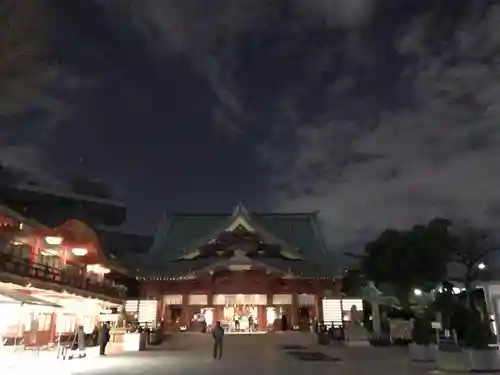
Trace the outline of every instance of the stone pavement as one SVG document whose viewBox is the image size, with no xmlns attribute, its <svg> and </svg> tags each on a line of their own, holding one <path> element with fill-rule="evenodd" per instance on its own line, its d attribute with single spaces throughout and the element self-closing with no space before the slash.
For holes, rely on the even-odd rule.
<svg viewBox="0 0 500 375">
<path fill-rule="evenodd" d="M 211 357 L 211 340 L 209 335 L 193 334 L 183 334 L 173 338 L 163 346 L 143 352 L 128 354 L 116 354 L 105 357 L 70 361 L 60 365 L 60 373 L 78 375 L 115 375 L 119 374 L 128 375 L 140 374 L 145 375 L 167 374 L 192 375 L 247 375 L 296 374 L 315 373 L 315 375 L 350 375 L 405 374 L 420 375 L 433 373 L 428 365 L 414 364 L 409 361 L 406 348 L 336 347 L 319 347 L 315 342 L 314 335 L 292 333 L 280 335 L 276 334 L 262 335 L 228 335 L 225 340 L 224 357 L 219 362 Z M 330 361 L 316 361 L 322 357 Z M 316 359 L 313 361 L 303 360 L 308 358 Z"/>
</svg>

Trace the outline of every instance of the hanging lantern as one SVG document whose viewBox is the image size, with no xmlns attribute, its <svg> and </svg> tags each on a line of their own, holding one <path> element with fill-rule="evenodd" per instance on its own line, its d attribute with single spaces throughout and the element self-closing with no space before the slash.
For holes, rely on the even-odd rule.
<svg viewBox="0 0 500 375">
<path fill-rule="evenodd" d="M 88 254 L 88 249 L 84 248 L 76 247 L 72 249 L 72 254 L 78 257 L 84 256 Z"/>
<path fill-rule="evenodd" d="M 63 239 L 62 237 L 56 236 L 47 236 L 44 238 L 46 243 L 50 245 L 57 246 L 58 246 L 62 243 Z"/>
</svg>

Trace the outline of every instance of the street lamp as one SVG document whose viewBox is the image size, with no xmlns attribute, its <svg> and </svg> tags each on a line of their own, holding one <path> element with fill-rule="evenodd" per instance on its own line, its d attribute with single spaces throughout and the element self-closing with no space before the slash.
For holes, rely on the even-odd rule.
<svg viewBox="0 0 500 375">
<path fill-rule="evenodd" d="M 477 267 L 478 267 L 479 270 L 485 270 L 486 268 L 486 264 L 482 262 L 480 263 L 479 263 Z"/>
<path fill-rule="evenodd" d="M 413 293 L 414 293 L 415 296 L 421 296 L 423 293 L 421 289 L 414 289 Z"/>
</svg>

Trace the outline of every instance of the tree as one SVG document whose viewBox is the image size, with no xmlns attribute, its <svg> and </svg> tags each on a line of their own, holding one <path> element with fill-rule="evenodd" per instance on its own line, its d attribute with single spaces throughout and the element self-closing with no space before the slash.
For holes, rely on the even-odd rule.
<svg viewBox="0 0 500 375">
<path fill-rule="evenodd" d="M 454 265 L 459 266 L 453 272 L 452 278 L 463 283 L 468 291 L 471 287 L 473 282 L 478 280 L 486 271 L 488 259 L 493 252 L 497 250 L 496 242 L 491 235 L 491 233 L 487 230 L 470 226 L 455 227 L 454 234 L 454 247 L 451 260 Z"/>
<path fill-rule="evenodd" d="M 401 231 L 389 229 L 382 232 L 380 236 L 366 245 L 361 267 L 366 277 L 378 284 L 389 284 L 397 297 L 403 305 L 408 305 L 408 298 L 413 288 L 428 290 L 446 278 L 446 267 L 452 248 L 453 241 L 448 229 L 450 225 L 449 221 L 442 219 L 433 219 L 426 225 L 418 225 L 407 231 Z"/>
<path fill-rule="evenodd" d="M 346 296 L 359 296 L 361 292 L 363 285 L 365 284 L 365 280 L 360 270 L 350 269 L 345 270 L 345 271 L 341 281 L 341 288 L 340 292 Z"/>
</svg>

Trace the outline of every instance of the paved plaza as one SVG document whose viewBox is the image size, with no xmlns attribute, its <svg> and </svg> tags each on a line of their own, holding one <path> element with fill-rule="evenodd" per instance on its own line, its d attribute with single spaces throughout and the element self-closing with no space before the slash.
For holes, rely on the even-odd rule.
<svg viewBox="0 0 500 375">
<path fill-rule="evenodd" d="M 317 346 L 312 335 L 305 334 L 277 335 L 226 335 L 224 357 L 220 360 L 214 360 L 211 355 L 211 341 L 209 335 L 184 334 L 176 337 L 160 347 L 143 352 L 128 354 L 112 354 L 103 358 L 92 358 L 63 362 L 58 373 L 71 374 L 105 375 L 130 374 L 153 375 L 159 374 L 200 375 L 234 375 L 301 374 L 312 373 L 316 375 L 327 374 L 349 375 L 378 374 L 426 374 L 435 373 L 429 365 L 410 363 L 406 348 L 339 347 L 335 348 L 326 348 Z"/>
</svg>

